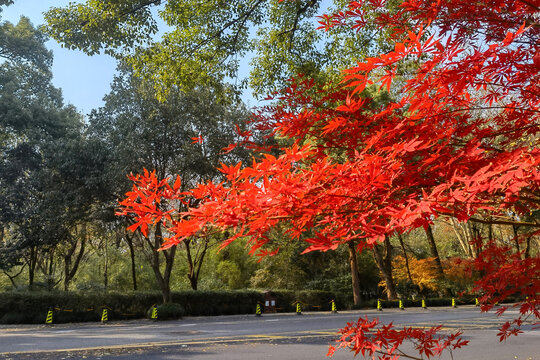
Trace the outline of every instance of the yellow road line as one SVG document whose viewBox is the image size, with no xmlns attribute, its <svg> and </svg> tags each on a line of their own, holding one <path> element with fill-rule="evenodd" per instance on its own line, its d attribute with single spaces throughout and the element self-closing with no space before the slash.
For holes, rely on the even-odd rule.
<svg viewBox="0 0 540 360">
<path fill-rule="evenodd" d="M 318 337 L 322 335 L 337 335 L 337 328 L 336 331 L 326 330 L 296 331 L 277 333 L 265 335 L 260 334 L 246 335 L 241 338 L 237 336 L 204 338 L 188 340 L 177 340 L 157 342 L 116 345 L 108 345 L 102 346 L 62 349 L 38 350 L 7 352 L 0 352 L 0 355 L 35 354 L 46 353 L 58 353 L 109 350 L 132 349 L 168 346 L 195 345 L 203 345 L 229 343 L 238 343 L 247 342 L 255 340 L 259 341 L 264 340 L 268 341 L 291 338 L 309 338 Z"/>
</svg>

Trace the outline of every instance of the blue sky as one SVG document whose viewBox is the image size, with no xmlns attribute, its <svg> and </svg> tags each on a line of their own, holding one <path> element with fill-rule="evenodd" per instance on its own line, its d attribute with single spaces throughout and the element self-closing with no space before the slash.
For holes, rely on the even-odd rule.
<svg viewBox="0 0 540 360">
<path fill-rule="evenodd" d="M 65 103 L 73 104 L 82 114 L 87 114 L 93 109 L 103 105 L 102 97 L 109 91 L 116 67 L 116 61 L 108 55 L 98 55 L 90 57 L 79 51 L 63 49 L 53 40 L 49 40 L 46 45 L 54 53 L 53 74 L 53 84 L 62 89 Z M 16 0 L 14 4 L 7 7 L 3 6 L 1 16 L 3 21 L 18 22 L 19 18 L 23 15 L 29 18 L 35 26 L 44 23 L 42 13 L 53 6 L 63 6 L 68 4 L 70 0 Z"/>
</svg>

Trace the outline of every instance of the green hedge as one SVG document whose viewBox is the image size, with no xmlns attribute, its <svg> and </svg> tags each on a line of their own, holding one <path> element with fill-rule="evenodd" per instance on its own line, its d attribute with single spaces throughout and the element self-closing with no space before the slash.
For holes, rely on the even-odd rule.
<svg viewBox="0 0 540 360">
<path fill-rule="evenodd" d="M 200 291 L 191 291 L 173 292 L 172 297 L 172 302 L 180 304 L 184 306 L 187 315 L 193 316 L 210 315 L 219 315 L 242 314 L 254 313 L 258 301 L 262 301 L 263 297 L 261 292 L 244 290 L 234 291 Z"/>
<path fill-rule="evenodd" d="M 6 292 L 0 294 L 0 323 L 44 323 L 48 312 L 52 308 L 54 323 L 100 321 L 104 306 L 108 309 L 108 320 L 114 320 L 141 318 L 145 316 L 146 309 L 161 302 L 161 294 L 153 292 L 138 292 L 121 294 L 117 293 L 67 292 Z"/>
<path fill-rule="evenodd" d="M 25 323 L 45 323 L 48 311 L 53 308 L 53 323 L 100 321 L 104 307 L 108 309 L 108 320 L 118 320 L 144 318 L 151 307 L 162 304 L 160 292 L 98 293 L 94 292 L 0 292 L 0 323 L 6 324 Z M 172 301 L 181 307 L 182 311 L 165 307 L 163 311 L 170 311 L 173 318 L 176 314 L 191 316 L 204 316 L 239 314 L 254 314 L 258 302 L 264 303 L 264 292 L 247 290 L 237 291 L 184 291 L 172 293 Z M 296 291 L 279 290 L 273 291 L 278 312 L 296 312 L 296 301 L 302 304 L 302 311 L 331 311 L 331 300 L 334 300 L 338 311 L 353 308 L 350 294 L 334 293 L 326 291 L 308 290 Z M 451 306 L 451 298 L 425 299 L 427 307 Z M 456 305 L 475 304 L 474 297 L 456 297 Z M 363 301 L 361 309 L 373 309 L 377 307 L 377 298 Z M 421 299 L 416 300 L 404 300 L 404 308 L 421 307 Z M 400 302 L 381 300 L 382 308 L 397 308 Z"/>
<path fill-rule="evenodd" d="M 104 307 L 108 309 L 108 320 L 115 320 L 144 318 L 152 307 L 161 303 L 161 294 L 156 292 L 99 293 L 95 292 L 5 292 L 0 294 L 0 323 L 8 324 L 19 323 L 44 323 L 49 310 L 53 308 L 53 323 L 100 321 Z M 183 314 L 190 316 L 206 316 L 240 314 L 254 314 L 257 304 L 264 302 L 264 296 L 262 291 L 241 290 L 239 291 L 184 291 L 172 293 L 172 302 L 180 305 L 184 309 Z M 350 302 L 347 295 L 335 295 L 331 292 L 323 291 L 303 290 L 305 291 L 275 291 L 277 302 L 278 312 L 292 312 L 296 310 L 295 301 L 301 301 L 303 311 L 329 311 L 331 308 L 330 301 L 335 300 L 338 309 L 350 308 Z"/>
<path fill-rule="evenodd" d="M 426 307 L 437 307 L 452 306 L 452 297 L 445 297 L 443 298 L 430 298 L 424 299 Z M 457 306 L 464 305 L 476 305 L 475 297 L 471 296 L 464 296 L 462 297 L 454 297 L 456 307 Z M 402 300 L 404 308 L 421 307 L 422 305 L 422 299 L 417 299 L 415 300 L 409 299 Z M 394 300 L 392 301 L 380 299 L 382 308 L 399 308 L 399 300 Z M 362 308 L 366 309 L 367 308 L 377 308 L 377 299 L 371 299 L 363 303 Z M 519 300 L 517 298 L 509 297 L 503 303 L 511 303 Z"/>
<path fill-rule="evenodd" d="M 53 323 L 100 321 L 102 314 L 103 308 L 108 308 L 108 320 L 116 320 L 144 318 L 149 308 L 162 302 L 161 293 L 157 292 L 100 293 L 86 292 L 5 292 L 0 294 L 0 323 L 8 324 L 19 323 L 44 323 L 49 309 L 53 310 Z M 185 314 L 193 316 L 202 315 L 217 315 L 254 313 L 257 302 L 263 300 L 262 293 L 257 291 L 183 291 L 172 293 L 172 302 L 180 304 L 185 310 Z"/>
</svg>

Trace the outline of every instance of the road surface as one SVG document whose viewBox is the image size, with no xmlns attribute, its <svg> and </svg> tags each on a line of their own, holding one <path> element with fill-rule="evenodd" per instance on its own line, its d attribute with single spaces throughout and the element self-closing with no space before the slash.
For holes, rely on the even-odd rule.
<svg viewBox="0 0 540 360">
<path fill-rule="evenodd" d="M 189 317 L 176 321 L 153 322 L 148 320 L 113 322 L 102 324 L 91 323 L 47 325 L 4 325 L 0 327 L 0 359 L 122 359 L 126 360 L 159 359 L 191 359 L 195 360 L 222 359 L 324 359 L 330 343 L 336 338 L 336 332 L 349 321 L 354 321 L 360 317 L 378 317 L 382 323 L 393 322 L 398 328 L 404 326 L 423 327 L 444 324 L 443 331 L 463 330 L 463 339 L 472 341 L 470 345 L 454 352 L 454 359 L 477 359 L 540 360 L 540 330 L 530 330 L 501 344 L 496 336 L 498 326 L 507 319 L 513 318 L 517 312 L 507 311 L 501 319 L 492 313 L 485 314 L 470 305 L 457 308 L 448 307 L 427 309 L 416 308 L 403 310 L 394 309 L 358 311 L 346 311 L 335 314 L 327 312 L 312 312 L 301 315 L 291 314 L 264 314 L 260 318 L 253 315 L 243 315 L 208 317 Z M 339 350 L 332 359 L 353 359 L 352 354 L 346 350 Z M 442 359 L 450 359 L 449 354 Z"/>
</svg>

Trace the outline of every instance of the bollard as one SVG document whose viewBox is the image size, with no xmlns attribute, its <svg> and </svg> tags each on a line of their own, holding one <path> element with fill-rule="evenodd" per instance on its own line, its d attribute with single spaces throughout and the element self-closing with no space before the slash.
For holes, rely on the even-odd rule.
<svg viewBox="0 0 540 360">
<path fill-rule="evenodd" d="M 455 301 L 455 298 L 452 298 L 452 305 L 450 305 L 454 308 L 457 308 Z"/>
<path fill-rule="evenodd" d="M 151 319 L 153 320 L 157 320 L 158 318 L 158 313 L 157 308 L 155 305 L 152 309 Z"/>
<path fill-rule="evenodd" d="M 422 306 L 421 304 L 422 308 L 427 309 L 426 302 L 425 304 L 425 299 L 422 299 Z"/>
<path fill-rule="evenodd" d="M 52 325 L 53 323 L 53 309 L 51 308 L 49 308 L 46 319 L 46 324 L 48 325 Z"/>
<path fill-rule="evenodd" d="M 402 300 L 400 298 L 399 303 L 399 308 L 400 310 L 404 310 L 404 308 Z"/>
<path fill-rule="evenodd" d="M 479 307 L 478 306 L 480 305 L 478 299 L 479 298 L 475 298 L 475 306 Z"/>
<path fill-rule="evenodd" d="M 107 308 L 103 308 L 101 320 L 102 323 L 104 323 L 108 322 L 108 312 Z"/>
<path fill-rule="evenodd" d="M 302 315 L 301 307 L 300 302 L 297 302 L 296 309 L 296 314 L 298 315 Z"/>
<path fill-rule="evenodd" d="M 256 316 L 261 316 L 261 307 L 260 303 L 257 303 L 256 310 Z"/>
<path fill-rule="evenodd" d="M 331 309 L 332 313 L 337 313 L 337 309 L 335 303 L 335 301 L 333 300 L 331 300 Z"/>
<path fill-rule="evenodd" d="M 380 299 L 378 299 L 377 302 L 377 309 L 378 311 L 382 311 L 382 305 Z"/>
</svg>

